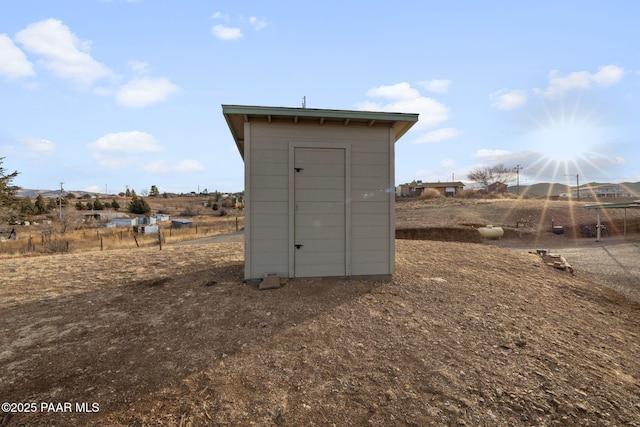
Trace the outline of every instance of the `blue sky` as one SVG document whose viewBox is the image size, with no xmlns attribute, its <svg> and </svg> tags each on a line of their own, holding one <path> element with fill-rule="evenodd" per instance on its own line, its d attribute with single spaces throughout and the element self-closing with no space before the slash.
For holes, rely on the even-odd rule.
<svg viewBox="0 0 640 427">
<path fill-rule="evenodd" d="M 470 169 L 498 164 L 521 167 L 521 184 L 555 181 L 572 185 L 577 174 L 581 181 L 640 182 L 640 119 L 640 33 L 637 22 L 640 6 L 628 1 L 404 1 L 384 2 L 327 0 L 322 2 L 115 0 L 0 0 L 0 157 L 5 157 L 3 167 L 21 172 L 15 183 L 25 188 L 56 189 L 62 181 L 66 190 L 123 191 L 127 186 L 139 192 L 156 184 L 161 191 L 185 192 L 201 190 L 240 191 L 243 187 L 243 165 L 221 111 L 221 104 L 300 107 L 305 95 L 308 108 L 347 109 L 420 113 L 419 123 L 396 144 L 396 182 L 465 180 Z"/>
</svg>

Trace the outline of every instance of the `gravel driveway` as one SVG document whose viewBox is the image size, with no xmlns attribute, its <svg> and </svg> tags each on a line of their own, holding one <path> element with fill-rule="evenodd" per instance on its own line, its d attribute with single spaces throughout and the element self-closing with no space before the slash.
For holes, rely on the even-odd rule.
<svg viewBox="0 0 640 427">
<path fill-rule="evenodd" d="M 558 250 L 574 268 L 578 276 L 587 277 L 603 285 L 615 290 L 633 300 L 640 303 L 640 250 L 640 243 L 601 241 L 585 247 L 568 247 Z"/>
<path fill-rule="evenodd" d="M 590 279 L 601 285 L 608 287 L 624 295 L 630 299 L 640 303 L 640 241 L 636 239 L 625 240 L 619 237 L 604 238 L 598 242 L 593 239 L 581 239 L 573 240 L 561 237 L 552 237 L 527 246 L 521 242 L 510 240 L 501 240 L 490 243 L 505 247 L 510 247 L 522 251 L 530 251 L 536 249 L 547 249 L 551 252 L 560 254 L 571 264 L 575 271 L 576 276 Z"/>
</svg>

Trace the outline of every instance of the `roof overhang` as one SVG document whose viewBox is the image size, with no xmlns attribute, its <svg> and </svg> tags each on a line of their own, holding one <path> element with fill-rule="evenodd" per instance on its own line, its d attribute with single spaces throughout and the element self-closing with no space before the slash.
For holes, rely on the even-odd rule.
<svg viewBox="0 0 640 427">
<path fill-rule="evenodd" d="M 404 135 L 418 120 L 418 114 L 410 113 L 398 113 L 344 110 L 275 107 L 230 105 L 222 105 L 223 113 L 242 158 L 244 158 L 244 123 L 276 123 L 297 125 L 306 124 L 312 124 L 322 126 L 336 125 L 341 126 L 380 127 L 394 128 L 395 142 Z"/>
</svg>

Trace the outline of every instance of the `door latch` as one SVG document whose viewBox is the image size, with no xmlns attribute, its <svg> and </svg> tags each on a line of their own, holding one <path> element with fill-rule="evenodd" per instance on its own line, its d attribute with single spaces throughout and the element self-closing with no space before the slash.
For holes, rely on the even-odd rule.
<svg viewBox="0 0 640 427">
<path fill-rule="evenodd" d="M 294 247 L 295 245 L 296 249 L 299 249 L 305 245 L 299 244 L 295 244 Z"/>
<path fill-rule="evenodd" d="M 299 173 L 300 172 L 305 168 L 295 167 L 294 170 Z"/>
</svg>

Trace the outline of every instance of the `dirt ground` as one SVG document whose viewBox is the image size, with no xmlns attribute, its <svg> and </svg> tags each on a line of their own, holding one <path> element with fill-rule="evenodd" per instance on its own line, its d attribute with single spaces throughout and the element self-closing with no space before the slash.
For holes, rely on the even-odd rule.
<svg viewBox="0 0 640 427">
<path fill-rule="evenodd" d="M 527 253 L 522 242 L 512 241 L 516 249 L 492 243 L 397 240 L 397 272 L 390 281 L 348 279 L 290 280 L 281 289 L 264 291 L 242 284 L 243 243 L 232 242 L 73 254 L 0 260 L 0 402 L 15 402 L 14 411 L 0 412 L 0 425 L 183 426 L 224 425 L 291 426 L 395 425 L 508 426 L 551 425 L 640 426 L 640 304 L 598 283 L 596 278 L 577 271 L 575 275 L 545 265 L 538 255 Z"/>
</svg>

